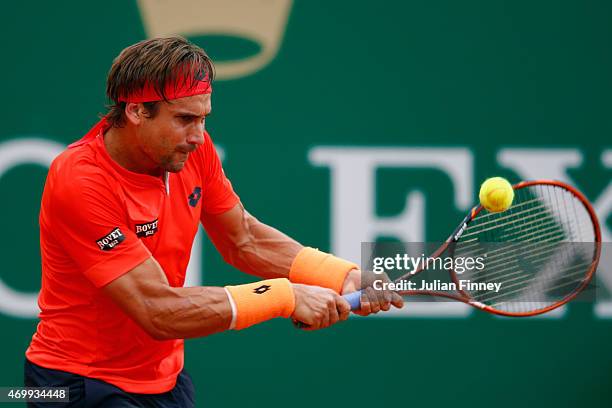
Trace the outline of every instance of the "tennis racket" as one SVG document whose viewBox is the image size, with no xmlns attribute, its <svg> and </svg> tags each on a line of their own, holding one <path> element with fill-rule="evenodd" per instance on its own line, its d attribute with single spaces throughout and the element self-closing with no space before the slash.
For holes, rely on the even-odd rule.
<svg viewBox="0 0 612 408">
<path fill-rule="evenodd" d="M 441 246 L 429 256 L 423 266 L 399 277 L 394 282 L 407 281 L 424 272 L 436 258 L 449 257 L 482 256 L 487 259 L 482 270 L 463 271 L 460 275 L 452 268 L 447 269 L 451 281 L 459 288 L 459 279 L 480 283 L 501 283 L 499 291 L 460 289 L 452 291 L 417 290 L 401 290 L 396 292 L 403 296 L 435 296 L 453 299 L 494 314 L 515 317 L 532 316 L 548 312 L 572 300 L 589 285 L 598 264 L 601 250 L 601 234 L 596 214 L 587 199 L 573 187 L 559 181 L 540 180 L 521 182 L 513 186 L 515 197 L 512 205 L 508 210 L 498 213 L 490 213 L 480 205 L 474 207 Z M 353 310 L 360 309 L 361 290 L 344 296 Z"/>
</svg>

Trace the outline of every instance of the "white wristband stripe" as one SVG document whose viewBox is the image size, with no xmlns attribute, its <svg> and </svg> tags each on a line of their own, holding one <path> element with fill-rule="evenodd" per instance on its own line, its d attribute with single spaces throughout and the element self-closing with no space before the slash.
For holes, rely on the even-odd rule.
<svg viewBox="0 0 612 408">
<path fill-rule="evenodd" d="M 224 288 L 225 291 L 228 297 L 232 312 L 232 319 L 230 325 L 228 329 L 230 330 L 234 329 L 236 321 L 237 313 L 237 311 L 235 303 L 233 298 L 227 288 Z"/>
</svg>

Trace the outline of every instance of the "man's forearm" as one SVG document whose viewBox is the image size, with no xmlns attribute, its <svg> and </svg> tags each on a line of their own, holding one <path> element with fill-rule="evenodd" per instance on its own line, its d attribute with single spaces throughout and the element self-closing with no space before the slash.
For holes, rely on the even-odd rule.
<svg viewBox="0 0 612 408">
<path fill-rule="evenodd" d="M 279 231 L 254 219 L 250 228 L 252 239 L 240 247 L 227 258 L 228 262 L 237 268 L 248 273 L 266 278 L 288 277 L 292 262 L 303 246 Z M 350 293 L 360 289 L 361 273 L 360 269 L 354 269 L 346 276 L 341 293 Z"/>
<path fill-rule="evenodd" d="M 338 292 L 343 293 L 356 290 L 359 286 L 359 275 L 357 269 L 348 275 L 350 263 L 313 250 L 307 251 L 301 244 L 274 228 L 260 222 L 246 211 L 242 205 L 238 204 L 235 208 L 223 214 L 215 216 L 204 216 L 202 221 L 213 243 L 226 261 L 240 270 L 247 273 L 266 278 L 289 278 L 294 282 L 331 288 Z M 301 252 L 301 258 L 296 259 L 297 254 Z M 339 277 L 346 278 L 343 282 Z"/>
<path fill-rule="evenodd" d="M 260 222 L 240 206 L 240 215 L 241 223 L 238 234 L 229 234 L 210 221 L 204 221 L 204 225 L 210 238 L 217 249 L 226 261 L 243 272 L 264 278 L 288 278 L 291 265 L 296 256 L 303 246 L 296 241 L 274 228 Z"/>
<path fill-rule="evenodd" d="M 231 264 L 244 272 L 265 278 L 277 278 L 281 277 L 288 278 L 292 262 L 303 246 L 279 231 L 255 220 L 251 228 L 252 236 L 250 240 L 237 247 L 230 260 Z"/>
<path fill-rule="evenodd" d="M 148 307 L 150 325 L 151 324 L 156 339 L 172 339 L 201 337 L 227 330 L 232 319 L 232 309 L 225 289 L 221 287 L 190 287 L 186 288 L 171 288 L 165 296 L 155 299 Z"/>
<path fill-rule="evenodd" d="M 155 339 L 162 340 L 176 338 L 185 338 L 203 336 L 222 331 L 228 328 L 232 319 L 232 308 L 225 289 L 221 287 L 201 287 L 179 288 L 170 286 L 163 271 L 155 259 L 150 258 L 102 288 L 104 292 L 108 296 L 128 315 Z"/>
</svg>

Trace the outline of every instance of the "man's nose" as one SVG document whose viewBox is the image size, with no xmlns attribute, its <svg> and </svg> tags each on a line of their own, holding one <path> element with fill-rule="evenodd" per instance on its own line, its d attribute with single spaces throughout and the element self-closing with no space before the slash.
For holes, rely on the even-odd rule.
<svg viewBox="0 0 612 408">
<path fill-rule="evenodd" d="M 190 144 L 202 145 L 204 142 L 204 124 L 203 124 L 195 126 L 192 130 L 191 128 L 187 141 Z"/>
</svg>

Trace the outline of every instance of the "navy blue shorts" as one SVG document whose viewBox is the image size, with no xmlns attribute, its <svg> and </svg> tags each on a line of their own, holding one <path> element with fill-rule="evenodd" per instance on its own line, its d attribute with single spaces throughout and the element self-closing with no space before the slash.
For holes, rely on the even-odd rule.
<svg viewBox="0 0 612 408">
<path fill-rule="evenodd" d="M 191 377 L 184 369 L 179 375 L 175 387 L 166 393 L 158 394 L 144 394 L 128 393 L 113 385 L 100 380 L 90 378 L 62 371 L 44 368 L 30 362 L 26 358 L 24 370 L 24 382 L 26 387 L 69 387 L 69 402 L 55 403 L 46 402 L 42 403 L 28 403 L 28 407 L 39 407 L 43 408 L 60 407 L 80 408 L 99 407 L 171 407 L 182 408 L 195 406 L 194 397 L 194 389 Z"/>
</svg>

